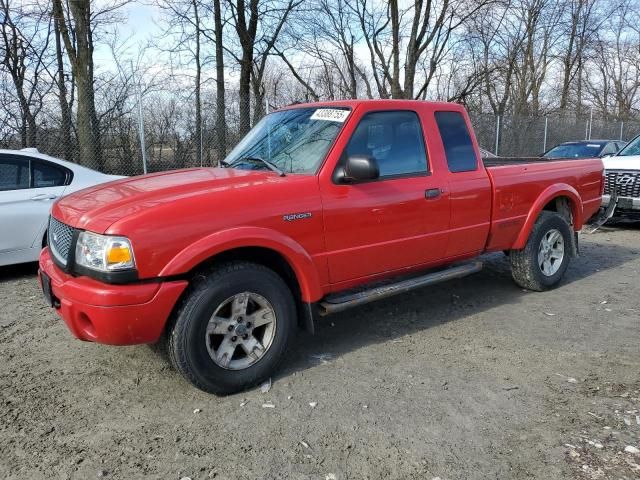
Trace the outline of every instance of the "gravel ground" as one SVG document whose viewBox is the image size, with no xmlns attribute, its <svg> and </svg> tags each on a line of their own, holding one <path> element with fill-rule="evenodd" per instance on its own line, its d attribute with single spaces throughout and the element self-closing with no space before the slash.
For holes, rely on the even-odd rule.
<svg viewBox="0 0 640 480">
<path fill-rule="evenodd" d="M 626 225 L 582 236 L 582 257 L 573 262 L 561 287 L 543 294 L 524 291 L 511 282 L 507 259 L 501 254 L 488 256 L 486 270 L 474 276 L 400 296 L 323 320 L 315 336 L 303 334 L 267 394 L 257 390 L 223 398 L 207 395 L 189 386 L 150 347 L 109 347 L 76 341 L 40 297 L 34 265 L 0 270 L 0 478 L 179 478 L 405 479 L 563 479 L 640 479 L 640 454 L 627 446 L 640 448 L 640 226 Z"/>
</svg>

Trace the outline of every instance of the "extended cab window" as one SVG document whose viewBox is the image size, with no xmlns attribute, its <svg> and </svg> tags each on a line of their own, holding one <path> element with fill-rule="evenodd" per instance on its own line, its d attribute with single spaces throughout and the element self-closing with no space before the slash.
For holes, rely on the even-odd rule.
<svg viewBox="0 0 640 480">
<path fill-rule="evenodd" d="M 32 161 L 33 183 L 33 187 L 36 188 L 62 186 L 65 184 L 66 178 L 66 172 L 61 169 L 46 162 L 40 162 Z"/>
<path fill-rule="evenodd" d="M 29 188 L 29 161 L 21 159 L 8 159 L 0 157 L 0 191 L 23 189 Z"/>
<path fill-rule="evenodd" d="M 463 116 L 458 112 L 453 112 L 441 111 L 434 114 L 443 143 L 448 167 L 450 172 L 458 172 L 473 171 L 477 169 L 477 160 L 470 134 Z"/>
<path fill-rule="evenodd" d="M 426 154 L 421 126 L 417 114 L 410 111 L 386 111 L 368 113 L 361 119 L 346 148 L 346 152 L 348 156 L 362 155 L 371 157 L 378 162 L 381 177 L 412 174 L 427 173 L 427 167 Z"/>
</svg>

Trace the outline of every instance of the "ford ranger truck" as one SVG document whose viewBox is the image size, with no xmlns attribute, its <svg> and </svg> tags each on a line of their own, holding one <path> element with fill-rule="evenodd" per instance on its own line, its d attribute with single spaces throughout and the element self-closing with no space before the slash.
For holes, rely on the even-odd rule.
<svg viewBox="0 0 640 480">
<path fill-rule="evenodd" d="M 53 204 L 48 233 L 48 247 L 41 253 L 39 278 L 46 300 L 64 320 L 74 336 L 82 340 L 113 345 L 158 344 L 166 348 L 172 365 L 197 388 L 222 395 L 252 387 L 272 375 L 292 342 L 298 327 L 312 332 L 317 318 L 408 290 L 471 274 L 481 269 L 480 255 L 489 252 L 509 252 L 514 281 L 521 287 L 539 292 L 557 286 L 578 249 L 577 232 L 599 208 L 604 184 L 601 159 L 563 161 L 494 158 L 483 161 L 466 111 L 457 104 L 393 100 L 357 100 L 290 106 L 270 114 L 260 121 L 216 168 L 200 168 L 158 173 L 120 180 L 71 194 Z"/>
</svg>

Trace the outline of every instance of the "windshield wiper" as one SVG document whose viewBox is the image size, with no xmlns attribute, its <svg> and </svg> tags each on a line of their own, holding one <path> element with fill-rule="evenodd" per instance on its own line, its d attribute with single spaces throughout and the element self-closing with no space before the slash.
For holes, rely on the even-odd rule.
<svg viewBox="0 0 640 480">
<path fill-rule="evenodd" d="M 282 177 L 286 176 L 285 172 L 284 172 L 275 165 L 269 161 L 257 156 L 245 156 L 247 157 L 242 157 L 230 163 L 224 161 L 220 162 L 227 167 L 231 167 L 235 164 L 244 161 L 249 161 L 260 162 L 267 166 L 271 170 L 278 174 L 278 175 Z"/>
</svg>

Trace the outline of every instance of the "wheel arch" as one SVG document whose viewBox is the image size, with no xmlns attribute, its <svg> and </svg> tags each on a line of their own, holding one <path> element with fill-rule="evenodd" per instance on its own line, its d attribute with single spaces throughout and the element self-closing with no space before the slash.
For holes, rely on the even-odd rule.
<svg viewBox="0 0 640 480">
<path fill-rule="evenodd" d="M 313 332 L 313 304 L 323 296 L 321 286 L 316 267 L 308 253 L 294 240 L 277 232 L 261 228 L 246 228 L 242 227 L 213 234 L 206 237 L 184 249 L 161 271 L 160 276 L 188 275 L 193 276 L 198 272 L 224 262 L 239 261 L 248 261 L 259 264 L 271 269 L 281 276 L 293 293 L 299 310 L 300 322 L 305 329 Z"/>
<path fill-rule="evenodd" d="M 557 184 L 549 187 L 541 193 L 530 209 L 524 224 L 514 244 L 513 249 L 522 249 L 526 244 L 536 221 L 542 211 L 552 211 L 558 213 L 567 221 L 574 231 L 580 230 L 583 224 L 582 200 L 577 191 L 571 186 L 567 184 Z"/>
</svg>

